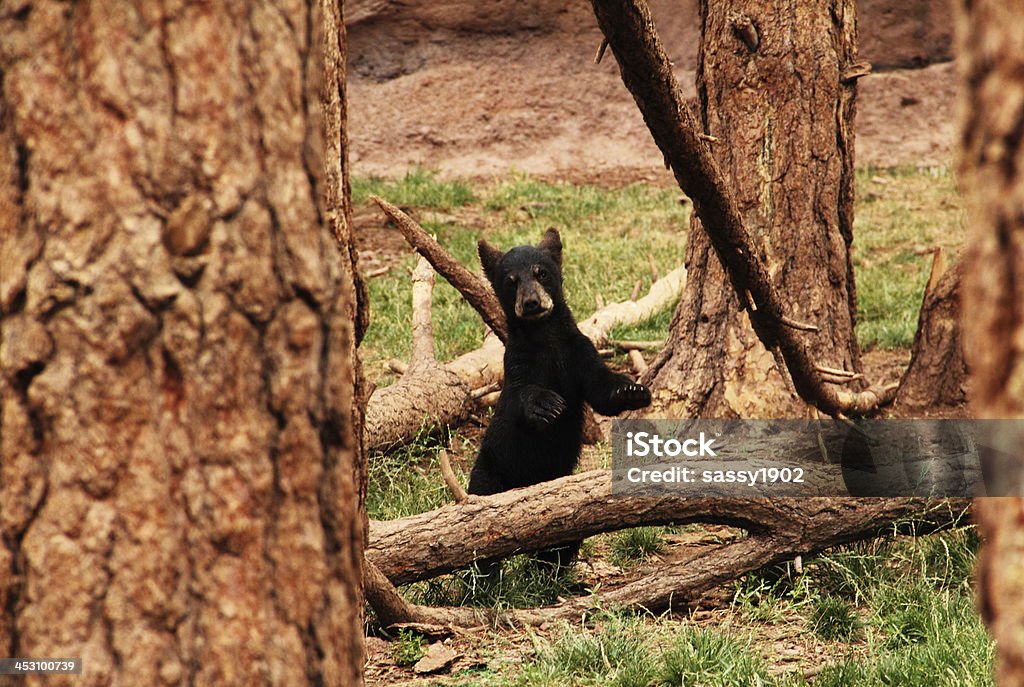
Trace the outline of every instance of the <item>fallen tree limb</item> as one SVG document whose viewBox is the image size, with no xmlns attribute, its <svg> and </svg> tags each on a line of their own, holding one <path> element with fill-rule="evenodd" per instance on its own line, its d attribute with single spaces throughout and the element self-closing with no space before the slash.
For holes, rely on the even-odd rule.
<svg viewBox="0 0 1024 687">
<path fill-rule="evenodd" d="M 464 420 L 472 407 L 472 387 L 454 371 L 436 361 L 435 357 L 431 310 L 431 300 L 435 274 L 427 261 L 421 258 L 413 273 L 412 353 L 409 365 L 398 381 L 391 385 L 374 391 L 368 403 L 364 428 L 364 440 L 367 448 L 383 447 L 400 443 L 416 433 L 438 413 L 451 424 Z"/>
<path fill-rule="evenodd" d="M 424 258 L 450 283 L 481 316 L 484 321 L 503 343 L 507 338 L 507 327 L 504 314 L 489 284 L 479 276 L 462 265 L 416 222 L 398 207 L 375 195 L 370 195 L 372 199 L 396 225 L 408 243 Z"/>
<path fill-rule="evenodd" d="M 669 60 L 657 35 L 650 12 L 643 0 L 593 0 L 593 8 L 599 25 L 619 65 L 623 82 L 634 98 L 654 139 L 672 170 L 680 187 L 693 201 L 694 209 L 718 256 L 740 301 L 744 303 L 754 330 L 767 349 L 779 351 L 800 398 L 830 415 L 863 415 L 892 400 L 896 386 L 859 391 L 837 388 L 821 375 L 802 337 L 807 336 L 806 327 L 789 316 L 786 305 L 775 288 L 706 141 L 681 93 Z"/>
<path fill-rule="evenodd" d="M 864 522 L 874 522 L 879 512 L 892 512 L 894 518 L 911 517 L 928 503 L 925 499 L 781 498 L 775 499 L 693 498 L 666 496 L 635 498 L 612 497 L 610 473 L 606 471 L 592 471 L 486 497 L 470 497 L 466 502 L 391 521 L 371 521 L 367 555 L 393 583 L 400 584 L 426 579 L 470 565 L 474 560 L 506 556 L 522 551 L 542 549 L 608 531 L 647 525 L 683 524 L 696 522 L 726 524 L 743 528 L 755 535 L 794 535 L 824 531 L 811 518 L 831 509 L 843 514 L 843 522 L 860 536 L 866 531 Z M 818 542 L 823 547 L 843 542 L 841 529 L 834 529 L 835 543 L 825 536 Z M 957 509 L 966 508 L 967 500 L 952 502 Z M 855 513 L 858 504 L 865 509 L 863 514 Z"/>
<path fill-rule="evenodd" d="M 552 607 L 498 613 L 481 609 L 424 607 L 405 603 L 396 614 L 393 600 L 385 609 L 391 621 L 460 625 L 500 624 L 535 625 L 559 618 L 577 618 L 597 607 L 640 607 L 656 612 L 693 605 L 708 591 L 747 572 L 844 543 L 895 531 L 898 525 L 913 526 L 915 533 L 925 533 L 955 524 L 968 506 L 968 499 L 939 500 L 916 498 L 817 498 L 741 499 L 657 497 L 628 499 L 611 497 L 608 472 L 594 471 L 488 497 L 471 497 L 468 502 L 389 522 L 372 522 L 367 558 L 380 577 L 373 582 L 378 594 L 389 594 L 394 585 L 432 577 L 446 571 L 465 567 L 478 557 L 506 556 L 518 551 L 542 548 L 625 527 L 700 522 L 729 524 L 747 529 L 751 536 L 704 553 L 698 566 L 689 560 L 663 566 L 645 578 L 590 596 L 576 598 Z"/>
</svg>

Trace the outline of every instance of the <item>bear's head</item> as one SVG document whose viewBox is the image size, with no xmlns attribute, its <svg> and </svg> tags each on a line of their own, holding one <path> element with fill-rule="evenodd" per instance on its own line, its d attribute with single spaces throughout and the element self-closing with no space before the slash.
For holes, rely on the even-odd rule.
<svg viewBox="0 0 1024 687">
<path fill-rule="evenodd" d="M 478 242 L 478 251 L 485 274 L 490 281 L 508 319 L 531 322 L 545 319 L 563 304 L 561 265 L 562 261 L 562 245 L 558 231 L 550 227 L 537 246 L 518 246 L 504 253 L 483 240 Z"/>
</svg>

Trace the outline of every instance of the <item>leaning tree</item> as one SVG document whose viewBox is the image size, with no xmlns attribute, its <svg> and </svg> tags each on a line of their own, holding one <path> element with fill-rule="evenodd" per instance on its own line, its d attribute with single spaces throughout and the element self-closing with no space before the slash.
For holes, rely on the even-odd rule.
<svg viewBox="0 0 1024 687">
<path fill-rule="evenodd" d="M 72 4 L 35 0 L 0 10 L 0 427 L 0 656 L 82 656 L 85 672 L 73 684 L 362 684 L 361 572 L 364 529 L 358 512 L 361 476 L 355 322 L 359 321 L 343 156 L 344 40 L 340 1 L 310 2 L 278 7 L 242 0 L 213 3 Z"/>
</svg>

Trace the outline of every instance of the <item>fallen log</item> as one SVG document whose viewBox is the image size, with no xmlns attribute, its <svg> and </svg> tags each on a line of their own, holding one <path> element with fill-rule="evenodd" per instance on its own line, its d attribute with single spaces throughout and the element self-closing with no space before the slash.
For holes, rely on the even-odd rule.
<svg viewBox="0 0 1024 687">
<path fill-rule="evenodd" d="M 968 499 L 880 498 L 809 498 L 743 499 L 654 497 L 622 498 L 611 496 L 609 472 L 593 471 L 491 496 L 470 498 L 467 502 L 387 522 L 371 522 L 367 557 L 376 576 L 367 580 L 368 599 L 380 599 L 388 622 L 412 622 L 470 626 L 488 624 L 537 625 L 557 618 L 576 618 L 597 607 L 641 607 L 654 612 L 693 605 L 715 586 L 767 565 L 814 553 L 844 543 L 897 531 L 899 525 L 910 526 L 919 534 L 954 525 L 966 510 Z M 431 578 L 445 572 L 466 567 L 479 558 L 498 557 L 564 543 L 601 532 L 644 525 L 684 524 L 697 522 L 727 524 L 747 529 L 750 536 L 703 554 L 699 566 L 688 560 L 666 565 L 642 579 L 590 596 L 580 597 L 546 608 L 497 612 L 489 609 L 435 608 L 410 604 L 393 592 L 393 585 Z"/>
<path fill-rule="evenodd" d="M 902 498 L 879 500 L 824 498 L 691 498 L 668 495 L 637 498 L 616 497 L 611 495 L 611 476 L 607 470 L 591 471 L 486 497 L 472 496 L 465 502 L 390 521 L 371 521 L 366 554 L 395 585 L 431 578 L 470 565 L 474 560 L 506 556 L 519 552 L 538 550 L 604 532 L 639 526 L 696 523 L 713 523 L 739 526 L 754 535 L 788 536 L 810 531 L 811 545 L 804 553 L 847 541 L 841 528 L 828 535 L 813 518 L 834 510 L 853 533 L 852 539 L 864 535 L 880 512 L 891 512 L 905 518 L 926 509 L 927 500 Z M 958 509 L 966 508 L 967 500 L 948 502 Z"/>
</svg>

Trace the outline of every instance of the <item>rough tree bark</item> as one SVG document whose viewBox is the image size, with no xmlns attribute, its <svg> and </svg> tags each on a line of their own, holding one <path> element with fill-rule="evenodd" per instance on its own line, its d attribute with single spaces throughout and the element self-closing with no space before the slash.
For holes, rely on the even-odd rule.
<svg viewBox="0 0 1024 687">
<path fill-rule="evenodd" d="M 1024 8 L 1018 0 L 962 0 L 958 4 L 958 40 L 963 93 L 959 174 L 964 184 L 970 228 L 963 289 L 965 349 L 971 377 L 971 402 L 978 417 L 1024 417 L 1024 292 L 1024 47 L 1017 32 Z M 979 561 L 978 576 L 979 605 L 998 646 L 997 682 L 1004 685 L 1024 685 L 1024 498 L 978 499 L 975 513 L 986 542 Z M 1024 435 L 1015 444 L 1024 445 Z M 1012 486 L 1019 495 L 1020 484 Z"/>
<path fill-rule="evenodd" d="M 352 251 L 338 249 L 331 228 L 349 245 L 344 167 L 325 165 L 325 157 L 343 145 L 343 38 L 339 2 L 299 3 L 285 9 L 244 1 L 178 4 L 173 12 L 155 3 L 74 5 L 38 0 L 0 11 L 0 474 L 0 656 L 83 656 L 84 675 L 46 684 L 198 684 L 362 684 L 360 567 L 364 532 L 359 517 L 358 371 L 354 364 L 357 312 Z"/>
<path fill-rule="evenodd" d="M 426 579 L 464 567 L 476 559 L 506 556 L 523 551 L 538 550 L 608 531 L 647 525 L 684 524 L 697 522 L 734 525 L 756 534 L 797 530 L 812 515 L 831 508 L 845 512 L 859 503 L 855 498 L 698 498 L 668 495 L 623 498 L 611 496 L 611 477 L 607 471 L 591 471 L 492 496 L 474 497 L 463 503 L 389 521 L 371 521 L 367 556 L 393 583 L 404 584 Z M 847 522 L 853 530 L 845 534 L 837 519 L 832 536 L 848 541 L 862 534 L 857 514 L 849 513 Z M 921 499 L 905 499 L 908 515 L 924 512 Z M 959 512 L 967 503 L 963 498 L 959 504 L 951 502 L 941 507 Z M 885 508 L 901 508 L 896 498 Z"/>
<path fill-rule="evenodd" d="M 701 119 L 720 169 L 733 184 L 731 189 L 748 230 L 760 244 L 760 252 L 775 286 L 790 305 L 790 317 L 818 328 L 805 339 L 814 359 L 821 365 L 851 372 L 859 372 L 859 353 L 853 331 L 855 298 L 851 259 L 853 182 L 853 129 L 856 65 L 856 26 L 853 0 L 776 1 L 758 0 L 702 1 L 702 51 L 697 75 Z M 757 417 L 805 414 L 806 406 L 794 393 L 775 357 L 758 341 L 743 310 L 747 307 L 729 287 L 720 262 L 694 214 L 687 246 L 687 264 L 691 277 L 676 312 L 665 352 L 647 372 L 660 412 L 675 416 L 714 415 Z"/>
<path fill-rule="evenodd" d="M 391 521 L 371 523 L 370 545 L 366 553 L 375 577 L 367 585 L 383 592 L 377 595 L 388 615 L 408 621 L 475 625 L 497 620 L 537 625 L 553 618 L 577 617 L 596 606 L 638 606 L 657 612 L 671 606 L 679 608 L 695 602 L 708 590 L 744 573 L 796 555 L 817 552 L 828 547 L 893 530 L 892 522 L 914 523 L 917 532 L 925 532 L 950 525 L 958 519 L 969 502 L 965 499 L 947 501 L 903 498 L 857 499 L 852 498 L 750 499 L 694 498 L 663 496 L 624 499 L 610 496 L 611 479 L 607 472 L 593 471 L 487 497 L 475 497 L 466 502 Z M 471 609 L 435 609 L 419 606 L 403 608 L 386 581 L 399 584 L 425 579 L 465 566 L 476 560 L 559 544 L 604 531 L 646 524 L 725 523 L 748 529 L 751 536 L 703 555 L 698 566 L 691 560 L 662 567 L 643 578 L 592 597 L 578 597 L 556 607 L 512 612 L 501 618 Z"/>
<path fill-rule="evenodd" d="M 902 412 L 927 413 L 963 404 L 966 394 L 967 369 L 963 356 L 960 297 L 962 274 L 962 266 L 959 261 L 947 268 L 944 254 L 937 248 L 930 277 L 924 294 L 909 365 L 900 383 L 896 403 Z"/>
</svg>

